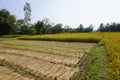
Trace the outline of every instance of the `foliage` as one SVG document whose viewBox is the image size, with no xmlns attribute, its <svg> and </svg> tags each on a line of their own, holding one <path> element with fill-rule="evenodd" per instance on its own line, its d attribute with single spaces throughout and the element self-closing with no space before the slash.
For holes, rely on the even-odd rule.
<svg viewBox="0 0 120 80">
<path fill-rule="evenodd" d="M 45 18 L 42 20 L 44 24 L 44 26 L 42 30 L 43 35 L 44 34 L 48 34 L 51 33 L 52 25 L 50 22 L 51 21 L 47 18 Z"/>
<path fill-rule="evenodd" d="M 81 25 L 77 28 L 76 28 L 75 32 L 93 32 L 93 28 L 92 24 L 88 27 L 84 28 L 82 24 L 79 24 Z"/>
<path fill-rule="evenodd" d="M 31 26 L 30 29 L 30 31 L 29 31 L 31 35 L 34 35 L 36 32 L 36 30 L 34 26 Z"/>
<path fill-rule="evenodd" d="M 76 32 L 83 32 L 84 30 L 84 28 L 82 24 L 81 23 L 77 29 L 76 27 Z"/>
<path fill-rule="evenodd" d="M 104 28 L 103 23 L 101 23 L 99 29 L 98 27 L 98 31 L 103 32 L 104 32 Z"/>
<path fill-rule="evenodd" d="M 49 21 L 50 20 L 46 18 L 41 21 L 37 21 L 37 23 L 35 23 L 35 27 L 37 32 L 37 34 L 43 35 L 41 34 L 49 34 L 53 32 L 51 32 L 52 26 Z"/>
<path fill-rule="evenodd" d="M 52 33 L 61 33 L 62 31 L 62 24 L 56 24 L 52 29 Z"/>
<path fill-rule="evenodd" d="M 21 26 L 20 31 L 21 34 L 29 34 L 30 29 L 31 28 L 26 25 L 22 25 L 24 26 Z"/>
<path fill-rule="evenodd" d="M 120 30 L 120 23 L 110 23 L 112 24 L 107 23 L 106 25 L 103 25 L 103 23 L 101 23 L 99 29 L 98 27 L 98 31 L 103 32 L 119 32 Z"/>
<path fill-rule="evenodd" d="M 15 33 L 15 31 L 17 27 L 15 25 L 16 19 L 12 14 L 11 16 L 10 12 L 4 9 L 3 9 L 1 10 L 0 11 L 0 35 L 3 35 Z"/>
<path fill-rule="evenodd" d="M 74 29 L 69 26 L 67 26 L 67 25 L 63 27 L 63 24 L 59 24 L 61 23 L 53 25 L 48 21 L 50 20 L 46 18 L 46 19 L 41 20 L 43 21 L 38 21 L 35 25 L 37 32 L 37 34 L 50 34 L 63 33 L 73 33 L 86 32 L 93 32 L 93 26 L 92 25 L 88 26 L 90 27 L 84 28 L 82 24 L 81 23 L 79 27 Z"/>
<path fill-rule="evenodd" d="M 93 32 L 93 28 L 92 23 L 90 26 L 84 29 L 83 28 L 83 32 Z"/>
<path fill-rule="evenodd" d="M 16 25 L 18 28 L 17 33 L 21 33 L 24 32 L 23 29 L 24 24 L 25 24 L 23 19 L 20 19 L 16 21 Z"/>
<path fill-rule="evenodd" d="M 37 34 L 40 34 L 41 36 L 42 32 L 42 31 L 45 25 L 44 25 L 43 21 L 39 21 L 35 24 L 35 28 L 37 32 Z"/>
<path fill-rule="evenodd" d="M 66 33 L 72 33 L 73 31 L 73 30 L 70 26 L 66 25 L 63 29 L 63 32 Z"/>
</svg>

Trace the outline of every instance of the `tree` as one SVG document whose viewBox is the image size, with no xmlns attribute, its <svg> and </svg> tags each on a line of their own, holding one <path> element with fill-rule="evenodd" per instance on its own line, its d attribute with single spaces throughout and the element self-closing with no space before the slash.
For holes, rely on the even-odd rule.
<svg viewBox="0 0 120 80">
<path fill-rule="evenodd" d="M 98 31 L 103 32 L 105 31 L 103 23 L 101 23 L 99 28 Z"/>
<path fill-rule="evenodd" d="M 83 26 L 81 23 L 77 29 L 76 27 L 76 32 L 83 32 L 84 27 Z"/>
<path fill-rule="evenodd" d="M 44 23 L 43 21 L 39 21 L 35 24 L 35 28 L 37 32 L 37 34 L 43 34 L 42 31 L 43 33 Z"/>
<path fill-rule="evenodd" d="M 24 25 L 25 24 L 23 19 L 20 19 L 16 21 L 16 25 L 20 27 Z"/>
<path fill-rule="evenodd" d="M 52 29 L 52 33 L 61 33 L 63 29 L 62 28 L 62 24 L 56 24 Z"/>
<path fill-rule="evenodd" d="M 19 33 L 24 32 L 22 30 L 24 29 L 22 29 L 24 25 L 24 20 L 22 19 L 20 19 L 16 21 L 16 26 L 18 27 L 17 32 Z"/>
<path fill-rule="evenodd" d="M 109 32 L 110 30 L 109 31 L 110 25 L 111 24 L 107 23 L 104 28 L 105 33 L 106 32 Z"/>
<path fill-rule="evenodd" d="M 117 31 L 117 24 L 115 22 L 111 24 L 110 27 L 110 31 L 113 32 Z"/>
<path fill-rule="evenodd" d="M 26 29 L 25 33 L 27 34 L 28 33 L 31 21 L 31 8 L 30 4 L 26 2 L 26 3 L 23 9 L 25 13 L 24 15 L 25 15 L 24 21 L 25 25 L 24 23 L 25 27 L 28 27 L 24 29 Z"/>
<path fill-rule="evenodd" d="M 42 32 L 43 34 L 47 34 L 51 33 L 52 24 L 51 24 L 49 19 L 47 18 L 45 18 L 41 21 L 43 21 L 44 25 Z"/>
<path fill-rule="evenodd" d="M 64 33 L 68 33 L 72 32 L 72 28 L 69 27 L 71 26 L 66 25 L 63 29 Z"/>
<path fill-rule="evenodd" d="M 92 23 L 89 27 L 85 28 L 84 28 L 83 32 L 93 32 L 93 26 Z"/>
<path fill-rule="evenodd" d="M 16 29 L 17 28 L 15 24 L 16 20 L 16 19 L 12 14 L 11 16 L 10 12 L 4 9 L 0 10 L 0 35 L 3 35 L 15 33 Z"/>
<path fill-rule="evenodd" d="M 48 34 L 52 33 L 51 29 L 52 31 L 52 25 L 50 24 L 47 25 L 45 25 L 43 29 L 43 34 Z"/>
<path fill-rule="evenodd" d="M 104 27 L 102 23 L 98 29 L 98 31 L 103 32 L 119 32 L 120 30 L 120 24 L 118 23 L 114 23 L 116 22 L 109 24 L 108 22 Z"/>
<path fill-rule="evenodd" d="M 93 32 L 93 25 L 92 24 L 88 27 L 89 31 L 89 32 Z"/>
<path fill-rule="evenodd" d="M 118 22 L 116 31 L 119 32 L 120 32 L 120 22 L 119 24 Z"/>
<path fill-rule="evenodd" d="M 30 31 L 29 31 L 31 35 L 33 35 L 37 32 L 34 25 L 33 24 L 30 28 Z"/>
<path fill-rule="evenodd" d="M 28 34 L 30 30 L 30 29 L 27 25 L 23 25 L 22 27 L 21 25 L 20 32 L 22 34 Z"/>
</svg>

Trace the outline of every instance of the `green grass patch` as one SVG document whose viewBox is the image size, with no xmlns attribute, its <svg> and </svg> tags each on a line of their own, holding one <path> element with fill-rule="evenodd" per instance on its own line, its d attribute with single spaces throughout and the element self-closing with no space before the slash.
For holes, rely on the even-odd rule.
<svg viewBox="0 0 120 80">
<path fill-rule="evenodd" d="M 108 55 L 107 55 L 103 45 L 104 45 L 103 42 L 104 41 L 100 41 L 88 54 L 87 52 L 87 57 L 84 61 L 84 62 L 80 67 L 80 72 L 79 72 L 75 74 L 74 75 L 72 78 L 72 80 L 115 80 L 109 75 L 112 73 L 109 73 Z"/>
<path fill-rule="evenodd" d="M 86 80 L 114 80 L 110 75 L 110 73 L 108 71 L 109 67 L 108 62 L 108 57 L 107 59 L 108 55 L 107 56 L 106 52 L 103 46 L 97 45 L 93 51 L 89 54 L 88 59 L 88 65 L 87 63 L 88 67 L 88 71 L 83 75 L 86 77 Z"/>
</svg>

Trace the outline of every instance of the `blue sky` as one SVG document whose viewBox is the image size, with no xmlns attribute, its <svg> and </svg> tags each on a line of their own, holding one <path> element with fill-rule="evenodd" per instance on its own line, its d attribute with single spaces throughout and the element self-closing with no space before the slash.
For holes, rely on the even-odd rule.
<svg viewBox="0 0 120 80">
<path fill-rule="evenodd" d="M 100 23 L 105 23 L 110 22 L 108 23 L 115 22 L 119 22 L 120 20 L 120 0 L 0 0 L 0 9 L 4 9 L 3 8 L 8 10 L 18 18 L 16 19 L 24 18 L 24 14 L 23 7 L 25 4 L 25 2 L 29 2 L 31 5 L 32 10 L 32 14 L 31 19 L 32 17 L 32 23 L 34 23 L 39 20 L 42 20 L 44 18 L 49 18 L 51 22 L 58 23 L 63 23 L 61 24 L 72 26 L 70 27 L 75 28 L 79 26 L 79 24 L 83 24 L 85 28 L 86 27 L 87 27 L 91 24 L 93 24 L 96 30 Z"/>
</svg>

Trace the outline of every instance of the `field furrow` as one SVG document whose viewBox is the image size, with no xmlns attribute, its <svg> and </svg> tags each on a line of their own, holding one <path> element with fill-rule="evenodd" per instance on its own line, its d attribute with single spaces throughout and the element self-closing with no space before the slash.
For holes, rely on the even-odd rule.
<svg viewBox="0 0 120 80">
<path fill-rule="evenodd" d="M 19 74 L 15 72 L 14 72 L 8 68 L 1 66 L 0 67 L 0 80 L 35 80 L 33 79 L 32 79 L 22 76 Z"/>
<path fill-rule="evenodd" d="M 77 64 L 79 60 L 78 58 L 63 56 L 55 55 L 43 53 L 39 53 L 31 51 L 26 51 L 11 49 L 0 49 L 0 52 L 3 53 L 15 54 L 20 55 L 26 56 L 41 60 L 49 62 L 62 64 L 67 65 L 72 65 L 73 66 Z M 81 57 L 83 56 L 82 54 Z"/>
<path fill-rule="evenodd" d="M 71 79 L 74 75 L 76 72 L 80 72 L 80 68 L 79 67 L 81 66 L 81 62 L 85 55 L 90 52 L 91 48 L 94 47 L 95 43 L 82 43 L 78 42 L 70 43 L 72 42 L 67 42 L 43 41 L 33 41 L 19 40 L 13 39 L 7 40 L 9 39 L 5 39 L 1 41 L 0 42 L 0 60 L 5 60 L 5 62 L 4 66 L 5 66 L 15 71 L 28 77 L 31 77 L 37 80 L 45 79 L 50 80 L 71 80 Z M 16 77 L 17 79 L 17 76 Z"/>
<path fill-rule="evenodd" d="M 79 70 L 78 68 L 74 68 L 65 66 L 64 65 L 56 64 L 51 63 L 40 60 L 37 60 L 29 57 L 14 55 L 4 54 L 0 54 L 0 59 L 2 59 L 0 60 L 5 59 L 5 61 L 13 65 L 15 65 L 19 66 L 24 69 L 27 69 L 25 70 L 32 73 L 36 73 L 34 74 L 40 77 L 45 77 L 50 79 L 50 78 L 54 79 L 57 78 L 57 80 L 59 80 L 59 77 L 57 76 L 60 76 L 60 79 L 67 80 L 69 80 L 73 74 Z M 51 70 L 53 71 L 50 71 Z"/>
<path fill-rule="evenodd" d="M 81 59 L 82 54 L 83 54 L 90 51 L 93 46 L 94 48 L 95 43 L 82 43 L 74 42 L 76 43 L 64 42 L 58 42 L 50 41 L 52 42 L 46 41 L 28 41 L 16 40 L 10 41 L 12 40 L 8 40 L 0 42 L 1 45 L 0 46 L 2 48 L 16 49 L 26 51 L 26 50 L 38 52 L 43 53 L 52 54 L 65 56 L 74 57 L 78 57 L 76 58 L 80 57 Z"/>
</svg>

